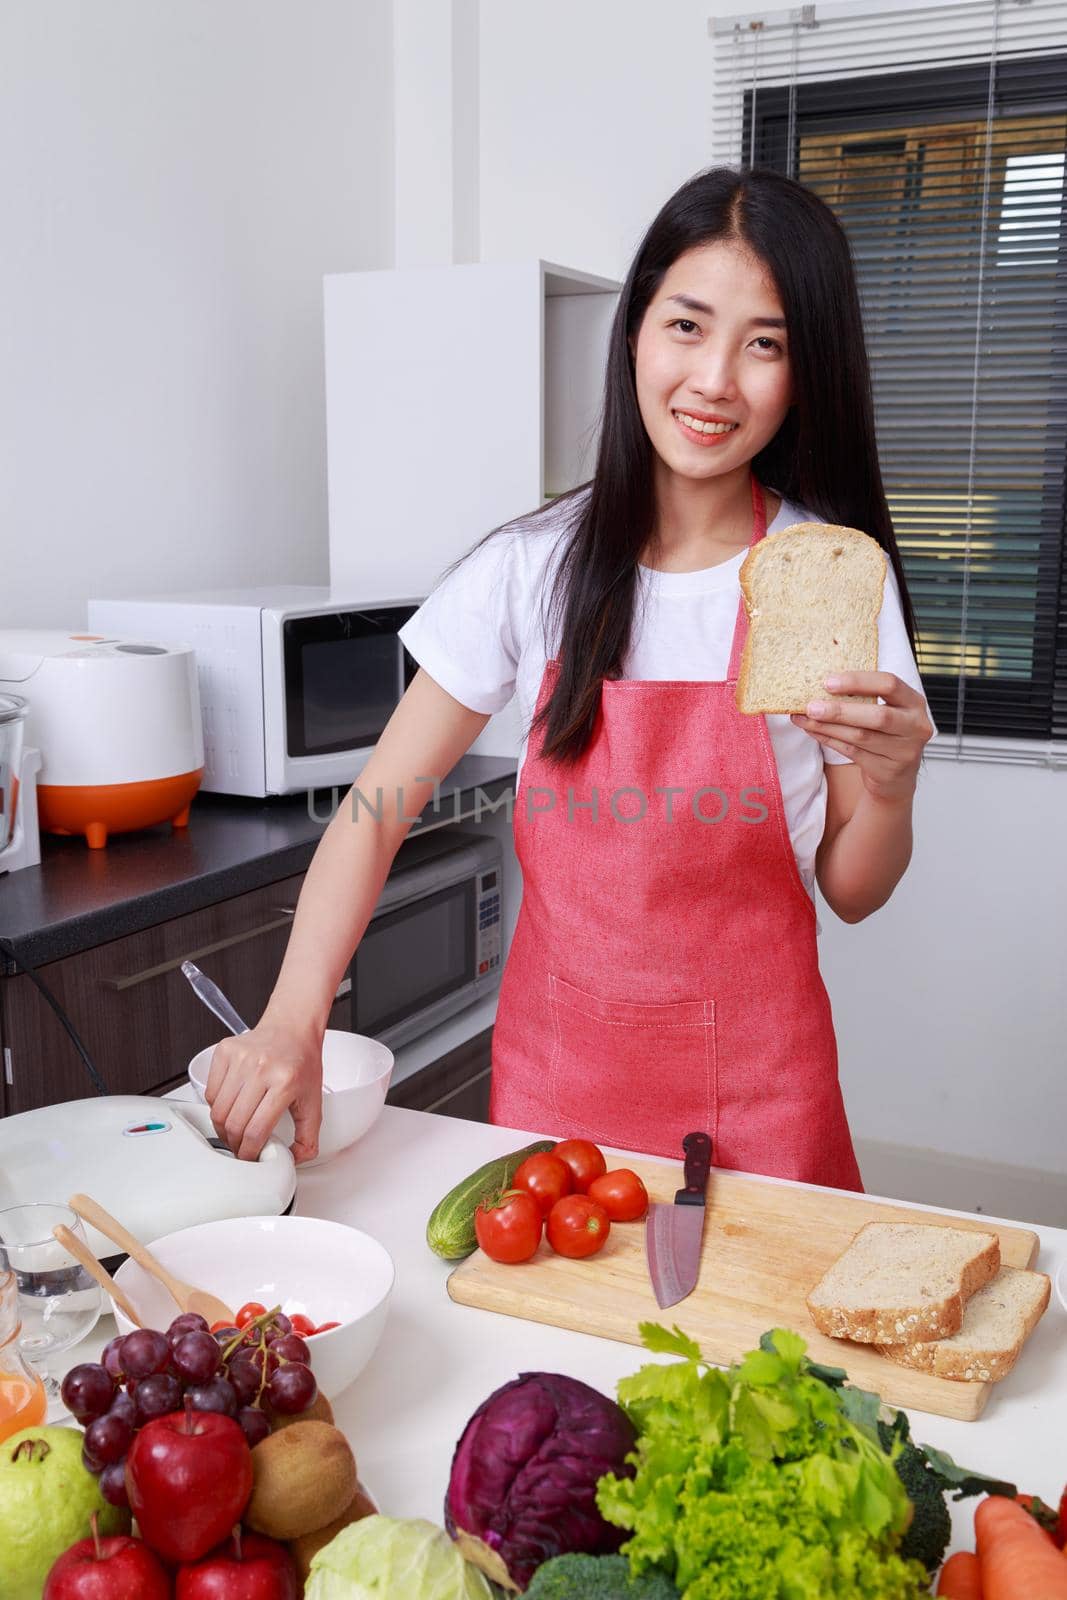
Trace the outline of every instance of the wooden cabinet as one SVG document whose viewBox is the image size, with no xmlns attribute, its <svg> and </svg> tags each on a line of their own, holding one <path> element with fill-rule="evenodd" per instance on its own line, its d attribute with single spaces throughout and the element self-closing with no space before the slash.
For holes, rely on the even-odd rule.
<svg viewBox="0 0 1067 1600">
<path fill-rule="evenodd" d="M 249 1022 L 255 1022 L 267 1002 L 282 959 L 302 879 L 299 875 L 40 968 L 40 976 L 75 1027 L 110 1093 L 162 1093 L 185 1081 L 189 1059 L 221 1036 L 222 1028 L 199 1001 L 180 972 L 182 961 L 190 959 L 203 966 Z M 58 1018 L 29 977 L 22 973 L 0 980 L 0 1044 L 3 1050 L 2 1111 L 8 1115 L 94 1093 L 88 1071 Z M 492 1029 L 487 1029 L 394 1087 L 388 1103 L 478 1121 L 488 1121 Z M 330 1014 L 329 1027 L 351 1028 L 349 981 L 344 979 Z"/>
<path fill-rule="evenodd" d="M 476 1121 L 488 1122 L 490 1082 L 492 1027 L 465 1042 L 392 1088 L 387 1097 L 388 1104 Z"/>
<path fill-rule="evenodd" d="M 302 876 L 298 875 L 40 968 L 40 976 L 75 1026 L 107 1087 L 111 1093 L 157 1093 L 184 1080 L 189 1060 L 201 1049 L 217 1041 L 224 1030 L 194 995 L 179 969 L 186 958 L 204 967 L 250 1024 L 259 1017 L 273 987 L 285 948 Z M 94 1093 L 86 1068 L 60 1022 L 29 977 L 21 973 L 0 981 L 0 1042 L 4 1048 L 3 1111 L 9 1114 Z M 329 1018 L 330 1027 L 351 1027 L 351 1007 L 346 979 Z"/>
<path fill-rule="evenodd" d="M 190 1058 L 222 1037 L 223 1029 L 197 998 L 180 971 L 183 960 L 194 960 L 216 981 L 250 1025 L 259 1018 L 272 990 L 284 953 L 303 875 L 297 875 L 41 967 L 38 974 L 79 1035 L 110 1094 L 159 1094 L 184 1082 Z M 0 978 L 0 1038 L 4 1067 L 0 1083 L 0 1114 L 13 1114 L 49 1104 L 89 1097 L 95 1092 L 88 1071 L 58 1017 L 28 975 Z M 474 1120 L 488 1121 L 491 1039 L 490 1027 L 392 1088 L 388 1103 Z M 350 982 L 344 978 L 328 1020 L 330 1028 L 352 1028 Z"/>
</svg>

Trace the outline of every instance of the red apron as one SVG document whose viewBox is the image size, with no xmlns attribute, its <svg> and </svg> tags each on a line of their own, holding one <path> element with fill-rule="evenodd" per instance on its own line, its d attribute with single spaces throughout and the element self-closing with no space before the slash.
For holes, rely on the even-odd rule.
<svg viewBox="0 0 1067 1600">
<path fill-rule="evenodd" d="M 524 881 L 522 904 L 502 983 L 493 1041 L 491 1122 L 678 1158 L 683 1135 L 696 1128 L 712 1134 L 715 1165 L 847 1189 L 862 1189 L 840 1091 L 831 1007 L 818 965 L 815 906 L 798 872 L 765 715 L 741 715 L 734 696 L 748 619 L 741 599 L 726 682 L 604 680 L 594 736 L 577 763 L 563 767 L 528 749 L 513 810 L 515 841 Z M 754 545 L 767 531 L 762 490 L 753 476 Z M 547 662 L 537 708 L 552 694 L 559 662 Z"/>
</svg>

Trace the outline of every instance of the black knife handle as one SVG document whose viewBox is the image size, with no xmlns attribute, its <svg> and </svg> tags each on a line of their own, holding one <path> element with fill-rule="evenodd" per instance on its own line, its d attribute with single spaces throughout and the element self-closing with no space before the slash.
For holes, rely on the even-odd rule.
<svg viewBox="0 0 1067 1600">
<path fill-rule="evenodd" d="M 712 1158 L 712 1141 L 707 1133 L 696 1131 L 686 1135 L 683 1141 L 683 1149 L 685 1153 L 685 1187 L 676 1192 L 675 1205 L 704 1205 Z"/>
</svg>

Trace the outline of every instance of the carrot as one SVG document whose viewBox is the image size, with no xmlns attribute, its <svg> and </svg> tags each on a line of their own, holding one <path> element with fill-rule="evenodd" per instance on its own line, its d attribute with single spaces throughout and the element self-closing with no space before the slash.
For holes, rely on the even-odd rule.
<svg viewBox="0 0 1067 1600">
<path fill-rule="evenodd" d="M 960 1551 L 949 1557 L 941 1569 L 936 1594 L 949 1600 L 984 1600 L 982 1587 L 980 1562 L 978 1556 L 971 1552 Z"/>
<path fill-rule="evenodd" d="M 979 1503 L 974 1517 L 984 1600 L 1067 1600 L 1067 1560 L 1048 1540 L 1031 1515 L 1013 1500 L 1002 1496 L 990 1496 Z"/>
</svg>

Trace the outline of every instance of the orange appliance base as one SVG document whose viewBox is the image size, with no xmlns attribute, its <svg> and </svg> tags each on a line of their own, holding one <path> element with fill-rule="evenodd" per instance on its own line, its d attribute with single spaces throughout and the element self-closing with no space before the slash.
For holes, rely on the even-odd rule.
<svg viewBox="0 0 1067 1600">
<path fill-rule="evenodd" d="M 90 848 L 103 848 L 110 833 L 123 833 L 169 821 L 175 829 L 188 825 L 191 802 L 201 782 L 203 767 L 189 772 L 165 778 L 113 785 L 38 785 L 39 822 L 43 830 L 60 835 L 84 835 Z"/>
</svg>

